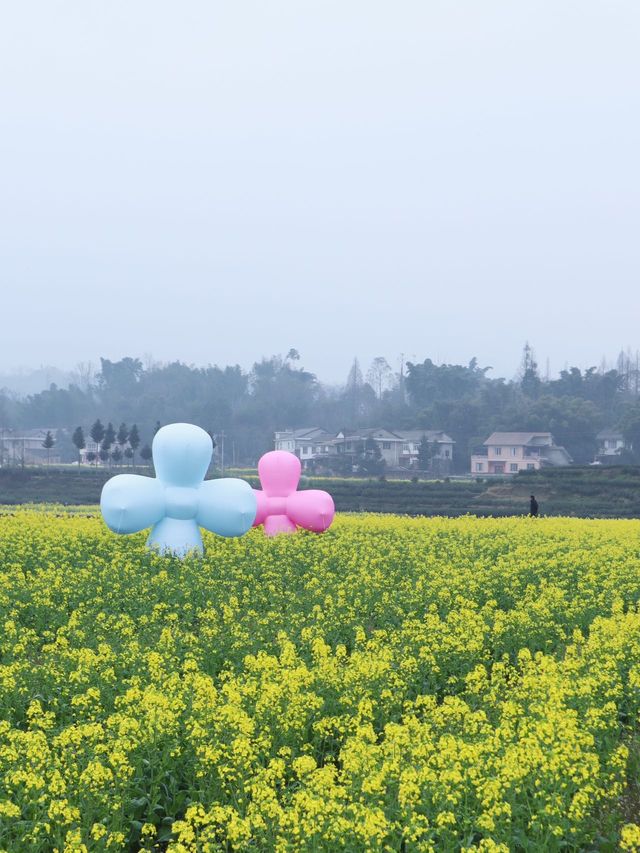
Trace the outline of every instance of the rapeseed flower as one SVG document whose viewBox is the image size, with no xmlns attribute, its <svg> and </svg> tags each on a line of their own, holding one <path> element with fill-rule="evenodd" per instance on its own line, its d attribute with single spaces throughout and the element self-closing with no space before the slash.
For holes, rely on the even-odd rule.
<svg viewBox="0 0 640 853">
<path fill-rule="evenodd" d="M 623 819 L 623 800 L 637 764 L 640 692 L 640 522 L 563 519 L 413 519 L 364 515 L 339 518 L 327 534 L 266 539 L 256 531 L 237 541 L 208 537 L 206 558 L 178 561 L 146 552 L 143 535 L 116 539 L 95 516 L 21 509 L 0 517 L 0 853 L 167 849 L 168 853 L 235 851 L 492 851 L 496 853 L 596 849 L 600 844 L 640 853 L 640 827 Z"/>
</svg>

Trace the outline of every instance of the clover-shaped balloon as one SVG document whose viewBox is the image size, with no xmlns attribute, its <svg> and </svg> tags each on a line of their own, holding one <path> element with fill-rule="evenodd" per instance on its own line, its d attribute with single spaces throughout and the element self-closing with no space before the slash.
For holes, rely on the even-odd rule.
<svg viewBox="0 0 640 853">
<path fill-rule="evenodd" d="M 222 536 L 240 537 L 251 528 L 256 512 L 256 499 L 250 486 L 243 480 L 231 478 L 203 481 L 213 452 L 212 440 L 204 430 L 192 424 L 176 423 L 161 428 L 154 437 L 152 449 L 156 478 L 128 474 L 118 475 L 107 481 L 102 491 L 100 506 L 105 522 L 116 533 L 129 534 L 153 527 L 146 543 L 149 548 L 183 557 L 190 552 L 204 552 L 200 526 Z"/>
<path fill-rule="evenodd" d="M 296 491 L 301 474 L 301 463 L 297 456 L 286 451 L 271 451 L 262 456 L 258 464 L 259 477 L 263 490 L 254 490 L 257 501 L 257 512 L 253 526 L 264 525 L 265 535 L 271 536 L 281 533 L 294 533 L 299 526 L 317 533 L 325 531 L 332 523 L 335 513 L 334 501 L 327 492 L 320 490 Z"/>
</svg>

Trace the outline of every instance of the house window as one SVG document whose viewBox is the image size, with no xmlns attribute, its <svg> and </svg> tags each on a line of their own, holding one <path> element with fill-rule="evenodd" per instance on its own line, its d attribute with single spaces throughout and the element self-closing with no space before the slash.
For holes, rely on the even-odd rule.
<svg viewBox="0 0 640 853">
<path fill-rule="evenodd" d="M 533 470 L 535 469 L 535 465 L 532 463 L 528 463 L 527 466 L 527 470 Z"/>
<path fill-rule="evenodd" d="M 518 464 L 516 463 L 510 463 L 510 470 L 513 474 L 514 473 L 518 471 Z"/>
<path fill-rule="evenodd" d="M 448 449 L 446 449 L 444 453 L 445 453 L 445 458 L 450 458 L 450 450 Z"/>
<path fill-rule="evenodd" d="M 304 450 L 305 454 L 309 455 L 310 454 L 312 449 L 311 446 L 304 446 Z"/>
<path fill-rule="evenodd" d="M 515 457 L 516 455 L 517 457 L 517 449 L 516 447 L 512 447 L 511 450 L 511 455 Z"/>
<path fill-rule="evenodd" d="M 476 471 L 478 472 L 482 472 L 483 470 L 483 463 L 479 462 L 477 463 L 476 464 Z"/>
<path fill-rule="evenodd" d="M 382 442 L 382 449 L 385 450 L 390 450 L 391 448 L 391 443 L 389 442 Z"/>
<path fill-rule="evenodd" d="M 501 456 L 502 452 L 502 447 L 495 447 L 494 450 L 494 452 L 496 456 Z"/>
</svg>

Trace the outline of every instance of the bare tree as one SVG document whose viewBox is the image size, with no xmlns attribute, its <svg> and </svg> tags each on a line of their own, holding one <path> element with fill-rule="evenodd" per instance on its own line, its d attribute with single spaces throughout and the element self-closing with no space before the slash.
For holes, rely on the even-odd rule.
<svg viewBox="0 0 640 853">
<path fill-rule="evenodd" d="M 72 380 L 81 390 L 85 391 L 89 389 L 93 383 L 95 374 L 95 370 L 92 361 L 88 361 L 86 362 L 79 362 L 72 374 Z"/>
<path fill-rule="evenodd" d="M 367 380 L 374 389 L 379 400 L 382 399 L 382 394 L 389 384 L 393 374 L 390 366 L 385 357 L 378 355 L 372 362 L 367 374 Z"/>
</svg>

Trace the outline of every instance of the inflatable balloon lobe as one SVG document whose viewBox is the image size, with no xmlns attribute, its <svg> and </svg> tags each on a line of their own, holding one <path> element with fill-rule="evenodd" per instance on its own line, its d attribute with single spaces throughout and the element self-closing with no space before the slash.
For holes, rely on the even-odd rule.
<svg viewBox="0 0 640 853">
<path fill-rule="evenodd" d="M 335 515 L 335 506 L 332 498 L 327 492 L 320 490 L 311 490 L 297 491 L 301 473 L 301 463 L 296 455 L 285 451 L 271 451 L 262 456 L 257 466 L 262 490 L 255 490 L 257 509 L 254 526 L 263 525 L 266 536 L 271 536 L 281 533 L 295 533 L 298 527 L 319 533 L 329 528 Z"/>
<path fill-rule="evenodd" d="M 152 449 L 156 478 L 127 474 L 113 476 L 102 489 L 100 505 L 103 517 L 110 530 L 120 534 L 131 534 L 152 526 L 147 542 L 147 548 L 183 557 L 192 552 L 204 553 L 200 526 L 224 537 L 240 537 L 251 528 L 256 514 L 256 499 L 250 486 L 243 480 L 233 478 L 203 481 L 213 453 L 212 439 L 204 430 L 192 424 L 176 423 L 161 428 L 154 437 Z"/>
</svg>

